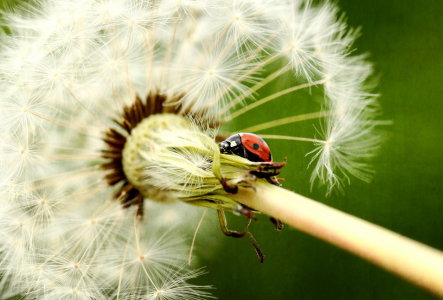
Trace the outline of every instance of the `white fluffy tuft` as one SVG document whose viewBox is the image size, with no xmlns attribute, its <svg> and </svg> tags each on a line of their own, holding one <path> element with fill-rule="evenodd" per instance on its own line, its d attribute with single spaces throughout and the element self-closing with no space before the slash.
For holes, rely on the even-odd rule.
<svg viewBox="0 0 443 300">
<path fill-rule="evenodd" d="M 380 140 L 374 133 L 376 106 L 367 81 L 373 69 L 363 56 L 351 56 L 351 46 L 358 32 L 347 29 L 335 6 L 329 3 L 314 5 L 310 1 L 268 0 L 203 1 L 199 0 L 79 0 L 43 0 L 2 16 L 9 33 L 1 35 L 0 96 L 0 234 L 0 298 L 20 295 L 26 299 L 208 299 L 207 289 L 187 282 L 197 275 L 182 268 L 186 258 L 187 240 L 181 236 L 191 233 L 198 217 L 188 208 L 147 204 L 146 219 L 139 223 L 132 208 L 124 209 L 114 198 L 115 188 L 107 185 L 100 164 L 104 163 L 100 151 L 104 146 L 103 133 L 111 127 L 116 128 L 112 120 L 119 117 L 124 107 L 133 103 L 136 95 L 144 99 L 149 94 L 158 93 L 177 100 L 182 112 L 215 124 L 222 123 L 238 105 L 259 98 L 273 99 L 280 95 L 267 95 L 263 88 L 278 81 L 290 70 L 294 81 L 287 82 L 289 92 L 297 90 L 296 82 L 309 86 L 318 85 L 323 98 L 317 113 L 305 112 L 320 119 L 321 130 L 299 140 L 314 142 L 312 182 L 318 180 L 332 189 L 353 176 L 367 181 L 370 174 L 367 161 L 376 151 Z M 185 186 L 194 179 L 180 176 L 180 170 L 159 162 L 147 171 L 159 186 L 175 189 L 177 194 L 186 195 Z M 211 172 L 208 160 L 191 151 L 182 154 L 192 166 L 187 169 L 204 174 Z M 186 133 L 181 137 L 170 136 L 171 144 L 186 143 Z M 178 183 L 160 178 L 159 174 L 179 178 Z M 167 230 L 175 221 L 183 230 Z M 272 73 L 277 61 L 286 65 Z"/>
</svg>

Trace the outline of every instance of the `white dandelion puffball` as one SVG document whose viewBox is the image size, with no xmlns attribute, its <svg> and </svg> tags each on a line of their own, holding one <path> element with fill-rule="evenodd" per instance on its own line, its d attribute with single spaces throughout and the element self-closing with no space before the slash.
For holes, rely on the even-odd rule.
<svg viewBox="0 0 443 300">
<path fill-rule="evenodd" d="M 175 200 L 189 197 L 188 188 L 198 189 L 203 196 L 208 187 L 202 179 L 210 171 L 212 161 L 192 151 L 184 154 L 178 149 L 171 151 L 188 157 L 190 175 L 161 162 L 176 157 L 161 155 L 165 144 L 181 143 L 197 149 L 231 134 L 220 129 L 222 125 L 261 105 L 303 89 L 314 90 L 322 95 L 322 101 L 307 100 L 318 106 L 318 110 L 253 126 L 246 131 L 259 132 L 265 138 L 277 138 L 311 143 L 311 180 L 327 186 L 328 191 L 352 177 L 368 180 L 370 172 L 366 161 L 377 151 L 379 138 L 373 133 L 377 106 L 366 81 L 373 70 L 362 56 L 350 56 L 351 47 L 357 33 L 347 28 L 334 5 L 326 3 L 315 6 L 310 1 L 286 0 L 166 0 L 45 0 L 2 16 L 6 30 L 1 36 L 0 89 L 0 194 L 0 272 L 0 299 L 18 295 L 26 299 L 199 299 L 211 297 L 206 286 L 196 286 L 189 282 L 200 273 L 186 270 L 191 236 L 203 211 Z M 314 120 L 318 124 L 309 136 L 294 137 L 266 135 L 266 129 L 285 124 Z M 267 88 L 290 74 L 285 87 L 274 94 L 266 94 Z M 159 163 L 150 167 L 138 167 L 140 157 Z M 191 140 L 200 134 L 201 145 Z M 163 134 L 162 128 L 167 128 L 171 134 Z"/>
</svg>

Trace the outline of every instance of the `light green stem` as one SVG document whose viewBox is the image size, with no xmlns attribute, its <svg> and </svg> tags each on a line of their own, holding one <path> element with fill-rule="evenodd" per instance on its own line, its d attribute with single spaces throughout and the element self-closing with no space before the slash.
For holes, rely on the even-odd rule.
<svg viewBox="0 0 443 300">
<path fill-rule="evenodd" d="M 383 228 L 292 192 L 263 182 L 258 182 L 254 185 L 256 189 L 243 189 L 231 197 L 237 201 L 280 220 L 289 225 L 350 252 L 415 284 L 443 298 L 443 256 L 442 252 Z"/>
</svg>

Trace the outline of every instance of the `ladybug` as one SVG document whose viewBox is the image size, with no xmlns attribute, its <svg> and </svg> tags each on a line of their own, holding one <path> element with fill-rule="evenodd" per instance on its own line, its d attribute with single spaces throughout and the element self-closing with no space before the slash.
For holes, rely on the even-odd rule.
<svg viewBox="0 0 443 300">
<path fill-rule="evenodd" d="M 272 163 L 272 157 L 270 149 L 266 142 L 260 136 L 250 133 L 239 133 L 229 137 L 225 140 L 219 143 L 220 152 L 224 154 L 232 154 L 240 156 L 254 162 L 262 162 L 271 163 L 260 167 L 268 167 L 261 169 L 259 168 L 255 171 L 250 171 L 251 174 L 265 179 L 270 183 L 280 187 L 279 180 L 276 176 L 278 174 L 278 170 L 284 166 L 284 163 Z M 233 212 L 245 216 L 248 220 L 245 231 L 239 232 L 231 230 L 227 227 L 227 223 L 223 209 L 219 207 L 218 212 L 220 227 L 225 235 L 239 238 L 244 236 L 248 236 L 259 258 L 260 262 L 264 262 L 264 255 L 257 241 L 249 231 L 249 226 L 252 219 L 255 219 L 253 209 L 239 203 L 239 207 Z M 227 178 L 221 177 L 220 182 L 226 192 L 234 194 L 238 192 L 238 186 L 229 182 Z M 276 230 L 279 231 L 283 229 L 283 223 L 279 220 L 271 217 L 271 221 L 274 225 Z"/>
<path fill-rule="evenodd" d="M 226 154 L 234 154 L 245 158 L 251 161 L 256 162 L 272 162 L 272 157 L 270 149 L 266 142 L 259 136 L 251 133 L 239 133 L 229 137 L 223 141 L 219 144 L 220 152 Z"/>
</svg>

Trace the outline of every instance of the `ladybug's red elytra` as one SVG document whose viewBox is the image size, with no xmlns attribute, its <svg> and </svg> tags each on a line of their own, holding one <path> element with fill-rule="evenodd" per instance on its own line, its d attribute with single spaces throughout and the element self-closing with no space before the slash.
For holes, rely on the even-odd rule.
<svg viewBox="0 0 443 300">
<path fill-rule="evenodd" d="M 259 136 L 251 133 L 239 133 L 229 137 L 223 141 L 219 144 L 220 152 L 226 154 L 234 154 L 245 158 L 251 161 L 256 162 L 272 162 L 272 157 L 270 149 L 266 142 Z"/>
</svg>

